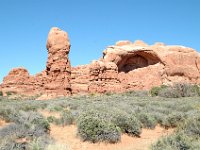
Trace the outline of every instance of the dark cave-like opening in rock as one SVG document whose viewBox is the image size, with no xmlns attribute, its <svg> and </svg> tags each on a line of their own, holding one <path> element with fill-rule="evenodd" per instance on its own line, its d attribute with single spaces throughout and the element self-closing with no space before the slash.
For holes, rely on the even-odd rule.
<svg viewBox="0 0 200 150">
<path fill-rule="evenodd" d="M 119 72 L 124 72 L 126 73 L 133 70 L 140 68 L 146 67 L 150 65 L 156 64 L 156 63 L 160 62 L 160 59 L 159 58 L 154 56 L 150 54 L 145 54 L 141 53 L 143 54 L 135 54 L 131 56 L 129 56 L 123 59 L 123 61 L 119 63 L 118 68 Z"/>
</svg>

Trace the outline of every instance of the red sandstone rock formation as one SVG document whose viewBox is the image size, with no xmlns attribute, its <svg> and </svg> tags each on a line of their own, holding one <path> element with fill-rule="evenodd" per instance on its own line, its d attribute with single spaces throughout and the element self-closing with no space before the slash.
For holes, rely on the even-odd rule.
<svg viewBox="0 0 200 150">
<path fill-rule="evenodd" d="M 57 28 L 52 28 L 49 33 L 47 41 L 48 59 L 47 61 L 46 70 L 34 76 L 30 76 L 27 70 L 23 68 L 18 68 L 14 69 L 4 78 L 3 83 L 1 86 L 1 89 L 3 92 L 5 96 L 7 92 L 11 92 L 23 95 L 27 95 L 31 96 L 38 95 L 42 95 L 41 99 L 51 98 L 60 96 L 64 96 L 71 95 L 71 86 L 69 82 L 70 82 L 71 72 L 71 67 L 70 62 L 68 58 L 68 54 L 70 50 L 70 44 L 67 33 Z"/>
<path fill-rule="evenodd" d="M 47 42 L 48 58 L 46 69 L 47 78 L 47 82 L 45 85 L 46 92 L 47 91 L 51 93 L 56 93 L 56 95 L 64 96 L 72 94 L 71 93 L 71 87 L 69 81 L 70 83 L 71 71 L 71 67 L 70 62 L 68 58 L 68 54 L 70 50 L 70 44 L 67 33 L 57 28 L 52 28 L 50 32 L 49 33 Z"/>
<path fill-rule="evenodd" d="M 24 95 L 30 95 L 43 94 L 39 99 L 46 99 L 54 97 L 63 96 L 80 93 L 89 93 L 122 92 L 132 90 L 147 90 L 154 86 L 158 86 L 162 84 L 172 84 L 176 82 L 185 82 L 195 84 L 200 84 L 200 54 L 193 49 L 181 46 L 167 46 L 162 43 L 157 43 L 154 45 L 148 45 L 142 41 L 136 41 L 133 43 L 129 41 L 119 41 L 115 45 L 107 47 L 103 52 L 103 58 L 94 61 L 90 64 L 71 68 L 68 56 L 70 49 L 70 44 L 67 33 L 57 28 L 52 28 L 49 34 L 47 42 L 48 58 L 46 70 L 34 76 L 30 76 L 27 70 L 22 68 L 13 69 L 4 79 L 3 83 L 0 87 L 4 94 L 8 91 Z"/>
<path fill-rule="evenodd" d="M 162 43 L 157 43 L 154 45 L 150 46 L 145 43 L 141 41 L 137 41 L 133 43 L 129 41 L 118 41 L 115 46 L 110 46 L 106 48 L 103 53 L 103 58 L 90 64 L 85 66 L 72 68 L 72 75 L 73 77 L 71 81 L 73 93 L 84 92 L 95 92 L 99 93 L 106 92 L 122 92 L 132 90 L 147 90 L 154 86 L 158 86 L 162 84 L 172 84 L 176 82 L 183 82 L 195 84 L 200 84 L 200 75 L 199 71 L 200 63 L 200 58 L 198 53 L 193 49 L 181 46 L 166 46 Z M 77 75 L 82 72 L 84 72 L 84 75 Z M 84 87 L 84 90 L 81 90 L 80 87 Z M 84 71 L 81 70 L 84 68 Z"/>
</svg>

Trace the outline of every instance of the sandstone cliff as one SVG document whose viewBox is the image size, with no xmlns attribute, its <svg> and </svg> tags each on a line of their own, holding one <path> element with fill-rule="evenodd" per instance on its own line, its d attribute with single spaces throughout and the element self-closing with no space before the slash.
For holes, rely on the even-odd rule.
<svg viewBox="0 0 200 150">
<path fill-rule="evenodd" d="M 24 95 L 42 95 L 41 99 L 68 95 L 80 93 L 89 93 L 122 92 L 132 90 L 147 90 L 154 86 L 158 86 L 162 84 L 172 84 L 176 82 L 183 82 L 195 84 L 200 84 L 200 54 L 194 50 L 194 49 L 182 46 L 169 46 L 162 43 L 157 43 L 153 45 L 149 45 L 141 41 L 136 41 L 133 43 L 129 41 L 118 41 L 115 45 L 107 47 L 103 52 L 103 57 L 98 60 L 94 61 L 90 64 L 75 67 L 71 67 L 68 55 L 70 51 L 70 43 L 67 33 L 57 28 L 52 28 L 49 33 L 47 41 L 48 58 L 46 68 L 44 71 L 34 76 L 30 76 L 27 70 L 23 68 L 18 68 L 14 69 L 4 78 L 3 83 L 0 87 L 0 89 L 5 94 L 9 91 Z"/>
</svg>

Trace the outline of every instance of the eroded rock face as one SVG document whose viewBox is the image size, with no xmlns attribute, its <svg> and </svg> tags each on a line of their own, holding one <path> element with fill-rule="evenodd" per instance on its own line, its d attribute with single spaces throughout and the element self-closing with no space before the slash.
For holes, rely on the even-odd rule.
<svg viewBox="0 0 200 150">
<path fill-rule="evenodd" d="M 129 41 L 120 41 L 115 44 L 117 45 L 110 46 L 105 49 L 103 53 L 103 58 L 97 61 L 92 62 L 90 65 L 87 65 L 80 68 L 76 67 L 72 69 L 72 76 L 74 76 L 71 81 L 72 85 L 72 89 L 73 93 L 84 92 L 95 92 L 99 93 L 110 92 L 121 92 L 133 90 L 148 90 L 154 86 L 158 86 L 164 84 L 170 85 L 177 82 L 183 82 L 195 84 L 200 84 L 199 62 L 200 58 L 198 53 L 193 49 L 181 46 L 166 46 L 162 43 L 157 43 L 154 45 L 150 46 L 143 42 L 138 40 L 133 43 Z M 84 87 L 84 90 L 77 91 L 78 87 Z M 84 72 L 84 75 L 79 74 L 80 72 Z M 75 75 L 74 70 L 77 70 Z M 84 68 L 85 71 L 81 70 Z"/>
<path fill-rule="evenodd" d="M 47 69 L 39 73 L 34 76 L 29 75 L 28 71 L 26 69 L 22 68 L 17 68 L 10 71 L 8 75 L 4 78 L 3 83 L 1 86 L 1 90 L 3 91 L 4 95 L 6 95 L 6 93 L 11 91 L 11 92 L 23 95 L 42 95 L 42 99 L 54 98 L 54 97 L 71 95 L 71 86 L 69 82 L 70 82 L 71 74 L 71 67 L 70 62 L 68 58 L 68 54 L 70 50 L 70 44 L 68 36 L 68 34 L 60 29 L 55 27 L 50 30 L 47 41 L 48 58 L 46 68 Z"/>
<path fill-rule="evenodd" d="M 68 56 L 68 54 L 70 50 L 70 44 L 69 40 L 68 35 L 67 33 L 63 31 L 58 28 L 52 28 L 50 32 L 49 33 L 47 42 L 48 58 L 46 69 L 46 73 L 48 78 L 47 83 L 45 86 L 45 89 L 51 93 L 55 93 L 61 95 L 70 95 L 71 93 L 70 79 L 71 75 L 71 67 L 70 62 Z"/>
<path fill-rule="evenodd" d="M 40 73 L 34 76 L 31 76 L 26 69 L 22 68 L 13 69 L 4 79 L 0 89 L 4 94 L 8 91 L 12 91 L 21 94 L 29 95 L 42 94 L 41 99 L 47 99 L 61 96 L 65 96 L 73 94 L 88 93 L 122 92 L 133 90 L 148 90 L 154 86 L 158 86 L 162 84 L 166 84 L 170 85 L 174 83 L 181 82 L 196 84 L 200 84 L 200 54 L 193 49 L 181 46 L 168 46 L 162 43 L 157 43 L 153 45 L 148 45 L 142 41 L 138 40 L 133 43 L 129 41 L 119 41 L 115 45 L 107 47 L 103 52 L 103 57 L 98 60 L 92 61 L 91 64 L 74 67 L 71 67 L 68 55 L 70 51 L 70 42 L 67 33 L 57 28 L 52 28 L 48 36 L 47 44 L 48 58 L 46 69 Z"/>
<path fill-rule="evenodd" d="M 30 76 L 29 72 L 24 68 L 20 67 L 22 68 L 16 68 L 10 71 L 8 75 L 3 79 L 3 84 L 1 84 L 1 89 L 4 94 L 4 95 L 8 95 L 8 93 L 12 94 L 16 94 L 20 93 L 21 95 L 34 96 L 39 94 L 44 91 L 42 87 L 43 87 L 43 80 L 46 78 L 44 77 L 46 76 L 37 74 L 36 76 Z"/>
</svg>

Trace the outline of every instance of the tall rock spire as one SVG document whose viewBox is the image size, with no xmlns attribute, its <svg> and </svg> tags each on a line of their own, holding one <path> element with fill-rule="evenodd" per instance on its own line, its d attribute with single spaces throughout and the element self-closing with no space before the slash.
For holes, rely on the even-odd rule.
<svg viewBox="0 0 200 150">
<path fill-rule="evenodd" d="M 47 79 L 48 79 L 47 83 L 45 86 L 45 87 L 49 92 L 56 93 L 59 95 L 67 95 L 71 94 L 70 78 L 71 74 L 71 67 L 70 62 L 68 56 L 70 49 L 70 42 L 68 36 L 68 34 L 60 29 L 55 27 L 53 27 L 50 31 L 48 37 L 46 46 L 48 51 L 48 58 L 46 68 Z"/>
</svg>

